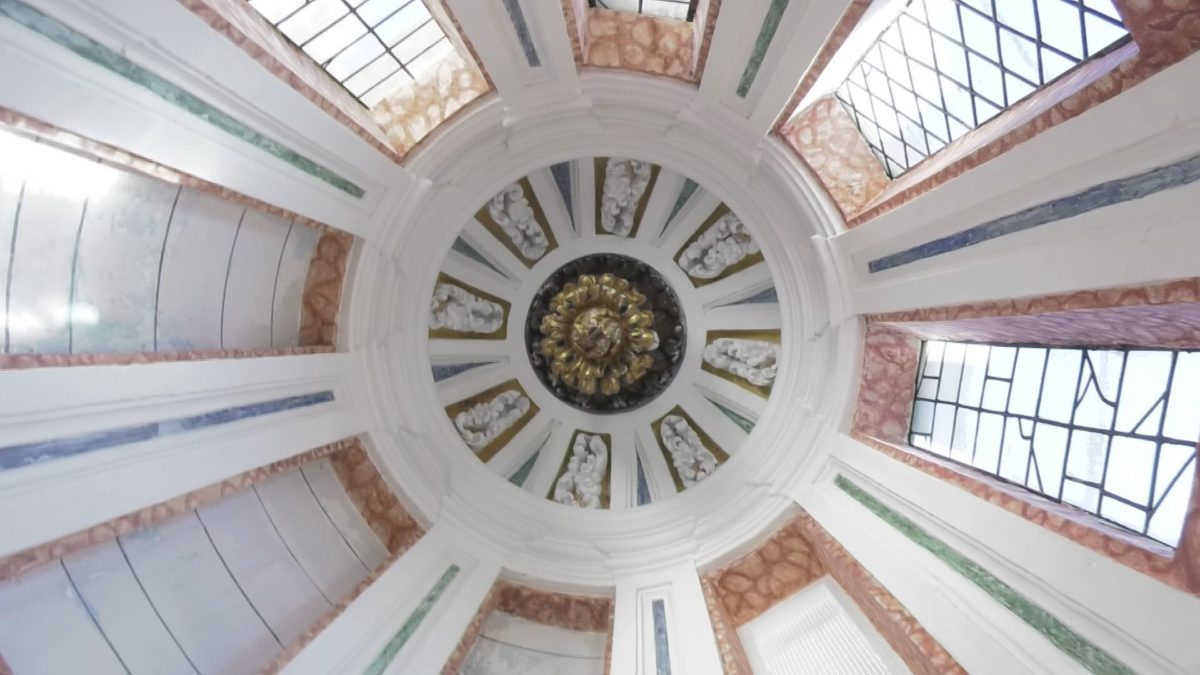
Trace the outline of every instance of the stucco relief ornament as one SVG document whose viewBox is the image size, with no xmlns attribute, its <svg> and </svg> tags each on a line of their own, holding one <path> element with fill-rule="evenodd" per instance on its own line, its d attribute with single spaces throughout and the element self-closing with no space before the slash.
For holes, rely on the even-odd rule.
<svg viewBox="0 0 1200 675">
<path fill-rule="evenodd" d="M 659 338 L 654 328 L 654 317 L 646 297 L 626 280 L 607 273 L 600 276 L 582 275 L 574 282 L 566 284 L 550 303 L 550 311 L 542 319 L 540 331 L 543 336 L 540 346 L 543 356 L 550 360 L 550 372 L 567 386 L 590 396 L 598 390 L 609 396 L 617 394 L 623 385 L 633 384 L 644 376 L 654 360 L 651 354 L 659 345 Z"/>
<path fill-rule="evenodd" d="M 602 436 L 580 433 L 576 437 L 566 471 L 557 481 L 554 492 L 554 501 L 564 504 L 589 509 L 597 509 L 601 507 L 601 503 L 604 477 L 607 469 L 609 452 Z"/>
<path fill-rule="evenodd" d="M 549 241 L 537 220 L 533 209 L 520 183 L 512 183 L 491 199 L 488 205 L 489 214 L 526 259 L 537 260 L 545 254 L 549 245 Z"/>
<path fill-rule="evenodd" d="M 531 401 L 517 390 L 507 390 L 497 395 L 489 401 L 481 402 L 464 411 L 458 413 L 454 419 L 454 424 L 460 435 L 470 448 L 477 450 L 485 447 L 510 428 L 530 410 Z"/>
<path fill-rule="evenodd" d="M 763 341 L 732 338 L 718 338 L 712 343 L 706 346 L 703 352 L 703 360 L 715 367 L 724 370 L 757 386 L 771 386 L 776 378 L 780 348 L 778 344 Z"/>
<path fill-rule="evenodd" d="M 713 225 L 682 252 L 677 261 L 680 267 L 690 276 L 702 279 L 712 279 L 718 277 L 727 269 L 748 256 L 758 253 L 760 249 L 751 237 L 743 222 L 734 213 L 728 213 L 719 218 Z"/>
<path fill-rule="evenodd" d="M 493 333 L 502 327 L 504 320 L 504 310 L 499 304 L 479 297 L 463 288 L 448 283 L 437 283 L 432 297 L 430 325 L 434 329 L 446 329 L 459 332 L 485 334 Z"/>
<path fill-rule="evenodd" d="M 649 163 L 630 159 L 612 158 L 607 161 L 600 214 L 602 229 L 606 232 L 620 236 L 629 236 L 634 226 L 634 218 L 640 201 L 648 186 L 651 176 L 651 167 Z"/>
<path fill-rule="evenodd" d="M 673 464 L 685 488 L 693 486 L 713 473 L 717 465 L 717 459 L 703 444 L 700 438 L 686 419 L 678 415 L 667 415 L 661 424 L 660 436 L 672 459 Z"/>
</svg>

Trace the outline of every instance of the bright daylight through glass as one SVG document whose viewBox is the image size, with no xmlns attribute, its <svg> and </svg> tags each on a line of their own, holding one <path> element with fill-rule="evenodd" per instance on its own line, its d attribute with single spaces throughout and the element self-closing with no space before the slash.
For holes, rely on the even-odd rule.
<svg viewBox="0 0 1200 675">
<path fill-rule="evenodd" d="M 1083 349 L 1027 347 L 928 341 L 923 346 L 910 439 L 915 446 L 981 470 L 1058 501 L 1069 503 L 1110 521 L 1173 546 L 1178 543 L 1191 491 L 1197 441 L 1200 435 L 1200 351 Z"/>
<path fill-rule="evenodd" d="M 1078 64 L 1129 36 L 1115 8 L 1106 0 L 914 0 L 868 51 L 836 94 L 847 107 L 869 145 L 893 178 Z"/>
<path fill-rule="evenodd" d="M 425 73 L 453 48 L 447 37 L 421 0 L 251 0 L 251 5 L 365 105 L 371 107 L 400 87 Z"/>
</svg>

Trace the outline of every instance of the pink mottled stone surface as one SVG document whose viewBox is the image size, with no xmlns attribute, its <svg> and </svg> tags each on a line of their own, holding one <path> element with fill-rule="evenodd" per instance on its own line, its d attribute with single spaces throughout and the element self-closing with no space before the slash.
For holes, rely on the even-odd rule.
<svg viewBox="0 0 1200 675">
<path fill-rule="evenodd" d="M 347 267 L 354 239 L 352 235 L 327 228 L 322 234 L 314 250 L 306 279 L 301 301 L 301 318 L 299 336 L 299 345 L 336 345 L 338 323 Z"/>
<path fill-rule="evenodd" d="M 706 576 L 712 583 L 723 609 L 734 627 L 740 627 L 825 574 L 822 564 L 802 530 L 798 519 L 792 519 L 756 548 L 730 564 Z"/>
<path fill-rule="evenodd" d="M 606 596 L 591 596 L 545 591 L 498 579 L 485 598 L 441 672 L 445 675 L 456 675 L 479 636 L 483 624 L 491 613 L 499 611 L 530 622 L 571 630 L 608 634 L 610 654 L 613 618 L 613 598 Z M 605 672 L 609 672 L 609 666 L 606 659 Z"/>
<path fill-rule="evenodd" d="M 919 364 L 920 340 L 913 335 L 878 324 L 869 324 L 865 338 L 857 404 L 852 424 L 854 430 L 874 437 L 898 443 L 906 443 L 914 396 L 916 375 Z"/>
<path fill-rule="evenodd" d="M 962 339 L 995 342 L 1114 346 L 1135 345 L 1192 349 L 1200 344 L 1200 277 L 1141 286 L 1099 289 L 1028 298 L 921 309 L 869 316 L 860 389 L 852 430 L 854 438 L 906 464 L 940 478 L 1010 512 L 1181 591 L 1200 595 L 1200 489 L 1194 486 L 1181 540 L 1175 551 L 1140 537 L 1132 536 L 1079 509 L 1050 502 L 1024 490 L 1013 488 L 981 474 L 907 447 L 907 435 L 919 356 L 919 339 Z"/>
<path fill-rule="evenodd" d="M 586 0 L 561 0 L 564 16 L 567 26 L 567 32 L 577 66 L 584 65 L 585 42 L 587 33 L 586 25 L 587 23 L 588 9 Z"/>
<path fill-rule="evenodd" d="M 692 82 L 694 58 L 693 42 L 695 29 L 692 23 L 603 9 L 591 9 L 588 14 L 584 65 L 611 68 L 620 68 L 673 77 Z"/>
<path fill-rule="evenodd" d="M 72 367 L 106 365 L 122 365 L 238 358 L 253 358 L 330 353 L 334 351 L 332 346 L 310 346 L 251 349 L 201 350 L 160 352 L 60 354 L 56 353 L 33 353 L 0 355 L 0 370 L 48 367 Z"/>
<path fill-rule="evenodd" d="M 812 544 L 823 565 L 834 579 L 856 603 L 872 624 L 901 658 L 912 672 L 918 675 L 966 675 L 966 671 L 957 662 L 902 604 L 881 584 L 834 538 L 808 514 L 804 513 L 797 519 L 798 527 Z"/>
<path fill-rule="evenodd" d="M 259 483 L 271 476 L 346 450 L 357 445 L 359 439 L 349 438 L 264 466 L 93 526 L 89 528 L 5 557 L 0 560 L 0 580 L 7 580 L 41 565 L 55 561 L 65 556 L 114 540 L 119 536 L 131 533 L 191 511 L 201 506 L 213 503 L 233 493 Z"/>
<path fill-rule="evenodd" d="M 244 0 L 178 0 L 181 4 L 219 33 L 223 35 L 270 72 L 394 161 L 400 162 L 400 154 L 388 145 L 378 127 L 358 101 L 306 54 L 292 44 Z"/>
<path fill-rule="evenodd" d="M 873 0 L 850 0 L 846 9 L 805 73 L 792 96 L 780 115 L 775 126 L 776 131 L 781 131 L 791 120 L 802 99 L 809 93 L 816 81 L 857 25 Z"/>
<path fill-rule="evenodd" d="M 697 4 L 694 19 L 694 34 L 698 37 L 695 41 L 695 51 L 693 80 L 698 82 L 702 79 L 710 51 L 711 45 L 722 3 L 722 0 L 700 0 Z"/>
<path fill-rule="evenodd" d="M 855 213 L 887 187 L 890 181 L 877 157 L 873 154 L 848 112 L 834 96 L 830 95 L 820 99 L 781 130 L 780 134 L 816 175 L 845 218 Z"/>
<path fill-rule="evenodd" d="M 349 447 L 331 457 L 330 462 L 345 492 L 372 530 L 392 555 L 399 556 L 413 546 L 425 534 L 425 529 L 409 513 L 386 483 L 360 441 L 356 439 Z"/>
<path fill-rule="evenodd" d="M 393 145 L 402 153 L 408 153 L 440 125 L 468 104 L 490 91 L 491 87 L 481 70 L 458 55 L 451 52 L 433 70 L 382 100 L 371 111 Z"/>
<path fill-rule="evenodd" d="M 722 664 L 724 675 L 753 675 L 749 662 L 736 630 L 718 597 L 713 580 L 704 575 L 700 581 Z"/>
</svg>

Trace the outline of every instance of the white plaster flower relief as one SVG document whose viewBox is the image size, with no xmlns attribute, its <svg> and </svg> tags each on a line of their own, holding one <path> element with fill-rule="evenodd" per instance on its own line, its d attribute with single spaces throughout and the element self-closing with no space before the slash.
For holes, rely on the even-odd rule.
<svg viewBox="0 0 1200 675">
<path fill-rule="evenodd" d="M 726 269 L 747 257 L 761 251 L 742 222 L 734 213 L 727 213 L 720 218 L 705 232 L 682 252 L 677 261 L 680 267 L 690 276 L 702 279 L 712 279 L 721 275 Z"/>
<path fill-rule="evenodd" d="M 649 184 L 651 176 L 651 165 L 643 161 L 619 158 L 612 158 L 607 161 L 600 212 L 601 228 L 606 232 L 620 236 L 629 236 L 634 226 L 634 220 L 639 203 Z"/>
<path fill-rule="evenodd" d="M 715 471 L 717 464 L 717 459 L 703 444 L 700 438 L 686 419 L 678 415 L 667 415 L 661 424 L 660 436 L 671 457 L 674 466 L 685 488 L 695 485 Z"/>
<path fill-rule="evenodd" d="M 780 345 L 764 341 L 722 337 L 706 346 L 703 352 L 703 360 L 714 367 L 728 372 L 757 386 L 771 386 L 775 380 L 778 365 Z"/>
<path fill-rule="evenodd" d="M 554 501 L 564 504 L 589 509 L 599 509 L 602 505 L 601 499 L 604 479 L 609 459 L 609 451 L 602 436 L 591 434 L 580 433 L 576 436 L 565 473 L 557 481 L 554 492 Z"/>
<path fill-rule="evenodd" d="M 520 183 L 513 183 L 506 187 L 488 203 L 488 213 L 526 259 L 535 260 L 543 256 L 548 249 L 549 241 L 537 220 L 534 211 Z"/>
<path fill-rule="evenodd" d="M 517 390 L 507 390 L 495 396 L 489 401 L 479 403 L 455 415 L 454 422 L 457 431 L 470 448 L 477 450 L 483 448 L 510 428 L 530 410 L 531 401 Z"/>
<path fill-rule="evenodd" d="M 467 333 L 490 334 L 500 329 L 504 321 L 504 311 L 502 306 L 489 300 L 483 299 L 460 287 L 445 283 L 437 283 L 432 298 L 430 324 L 433 329 L 445 329 Z"/>
</svg>

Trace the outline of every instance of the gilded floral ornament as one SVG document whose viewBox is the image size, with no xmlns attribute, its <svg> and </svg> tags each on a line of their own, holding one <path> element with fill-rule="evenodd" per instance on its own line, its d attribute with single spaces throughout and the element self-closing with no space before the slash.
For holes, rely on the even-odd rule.
<svg viewBox="0 0 1200 675">
<path fill-rule="evenodd" d="M 541 351 L 550 361 L 550 371 L 566 385 L 590 396 L 598 390 L 610 396 L 619 392 L 623 384 L 633 384 L 643 377 L 654 361 L 650 353 L 659 347 L 659 337 L 654 328 L 654 317 L 645 296 L 624 279 L 606 272 L 598 277 L 586 274 L 568 284 L 551 300 L 549 312 L 542 319 L 540 328 L 542 336 Z"/>
</svg>

